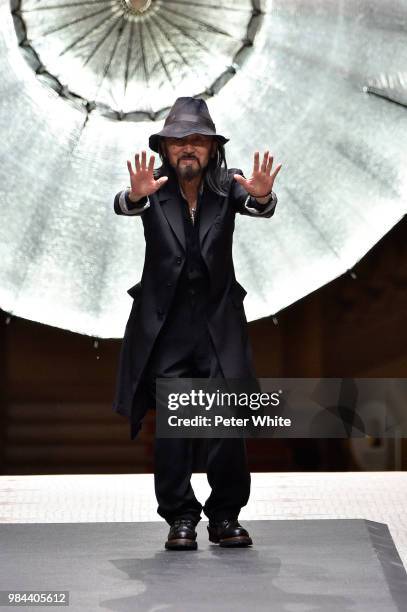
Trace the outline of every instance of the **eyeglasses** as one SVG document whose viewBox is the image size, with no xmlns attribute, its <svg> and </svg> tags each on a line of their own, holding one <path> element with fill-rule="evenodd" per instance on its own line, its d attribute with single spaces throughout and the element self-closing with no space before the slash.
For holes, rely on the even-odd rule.
<svg viewBox="0 0 407 612">
<path fill-rule="evenodd" d="M 212 137 L 203 135 L 195 134 L 197 135 L 192 135 L 187 137 L 181 138 L 169 137 L 165 137 L 166 142 L 169 146 L 173 146 L 180 147 L 190 144 L 193 146 L 206 146 L 211 143 Z"/>
</svg>

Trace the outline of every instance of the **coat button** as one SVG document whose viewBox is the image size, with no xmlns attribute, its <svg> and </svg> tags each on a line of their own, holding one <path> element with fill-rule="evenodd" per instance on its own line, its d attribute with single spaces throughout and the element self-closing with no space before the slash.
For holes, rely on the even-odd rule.
<svg viewBox="0 0 407 612">
<path fill-rule="evenodd" d="M 177 257 L 176 260 L 176 262 L 179 266 L 182 262 L 182 258 L 181 257 Z"/>
<path fill-rule="evenodd" d="M 164 316 L 165 312 L 163 310 L 159 309 L 157 309 L 157 314 L 159 319 L 162 319 Z"/>
<path fill-rule="evenodd" d="M 174 284 L 172 282 L 168 282 L 166 283 L 167 287 L 170 287 Z"/>
</svg>

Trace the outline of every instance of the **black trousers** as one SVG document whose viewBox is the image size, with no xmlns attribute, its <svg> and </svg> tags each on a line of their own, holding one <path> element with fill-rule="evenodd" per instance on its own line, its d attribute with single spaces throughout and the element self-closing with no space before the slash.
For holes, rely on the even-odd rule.
<svg viewBox="0 0 407 612">
<path fill-rule="evenodd" d="M 154 449 L 154 472 L 155 492 L 158 504 L 157 513 L 170 524 L 177 518 L 188 518 L 199 522 L 202 510 L 211 522 L 228 518 L 237 518 L 241 508 L 247 504 L 250 494 L 251 476 L 248 468 L 245 438 L 155 438 Z M 198 378 L 221 378 L 223 374 L 207 326 L 205 311 L 205 292 L 196 288 L 192 291 L 178 292 L 176 300 L 158 337 L 147 366 L 147 377 L 151 400 L 155 402 L 155 378 L 173 377 Z M 206 471 L 211 493 L 203 505 L 197 500 L 190 482 L 192 473 L 200 470 Z"/>
</svg>

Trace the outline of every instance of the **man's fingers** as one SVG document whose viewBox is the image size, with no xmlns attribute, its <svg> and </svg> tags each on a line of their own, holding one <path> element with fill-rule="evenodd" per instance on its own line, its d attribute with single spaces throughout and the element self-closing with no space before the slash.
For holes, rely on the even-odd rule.
<svg viewBox="0 0 407 612">
<path fill-rule="evenodd" d="M 150 192 L 152 193 L 154 193 L 157 191 L 167 182 L 168 178 L 167 176 L 162 176 L 164 177 L 161 177 L 155 181 L 154 182 L 154 191 Z"/>
<path fill-rule="evenodd" d="M 136 172 L 139 172 L 140 170 L 140 161 L 138 152 L 135 156 L 135 164 Z"/>
<path fill-rule="evenodd" d="M 266 172 L 267 163 L 268 159 L 269 151 L 267 150 L 264 154 L 261 168 L 261 172 Z"/>
<path fill-rule="evenodd" d="M 253 172 L 253 174 L 259 171 L 259 153 L 257 150 L 254 154 Z"/>
<path fill-rule="evenodd" d="M 154 168 L 155 156 L 151 154 L 148 166 L 148 170 L 151 172 L 152 172 Z"/>
<path fill-rule="evenodd" d="M 271 156 L 268 161 L 266 169 L 266 174 L 270 175 L 270 174 L 272 167 L 273 161 L 273 157 Z"/>
<path fill-rule="evenodd" d="M 133 174 L 132 166 L 130 161 L 128 159 L 127 162 L 127 166 L 130 176 Z"/>
<path fill-rule="evenodd" d="M 157 189 L 158 189 L 164 185 L 167 182 L 168 178 L 167 176 L 165 176 L 158 178 L 156 182 L 156 186 L 158 185 Z"/>
<path fill-rule="evenodd" d="M 247 181 L 244 177 L 238 174 L 234 174 L 234 179 L 246 189 Z"/>
<path fill-rule="evenodd" d="M 146 156 L 146 151 L 144 150 L 142 151 L 141 162 L 141 166 L 142 170 L 143 170 L 147 169 Z"/>
<path fill-rule="evenodd" d="M 280 170 L 282 166 L 282 164 L 279 164 L 275 169 L 271 176 L 272 176 L 274 182 L 274 180 Z"/>
</svg>

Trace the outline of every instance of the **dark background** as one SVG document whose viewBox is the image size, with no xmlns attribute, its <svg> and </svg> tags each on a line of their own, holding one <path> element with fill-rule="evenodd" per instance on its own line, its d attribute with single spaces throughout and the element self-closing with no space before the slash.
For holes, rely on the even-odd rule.
<svg viewBox="0 0 407 612">
<path fill-rule="evenodd" d="M 95 347 L 94 339 L 14 317 L 0 310 L 0 417 L 1 423 L 0 474 L 104 473 L 153 472 L 154 411 L 150 411 L 136 440 L 130 441 L 128 421 L 111 410 L 121 340 L 99 340 Z M 282 311 L 277 317 L 277 326 L 271 317 L 248 324 L 258 377 L 407 377 L 407 216 L 353 268 L 357 278 L 348 273 Z M 396 441 L 370 438 L 358 442 L 342 439 L 317 440 L 247 439 L 251 471 L 322 471 L 407 469 L 407 440 Z"/>
</svg>

